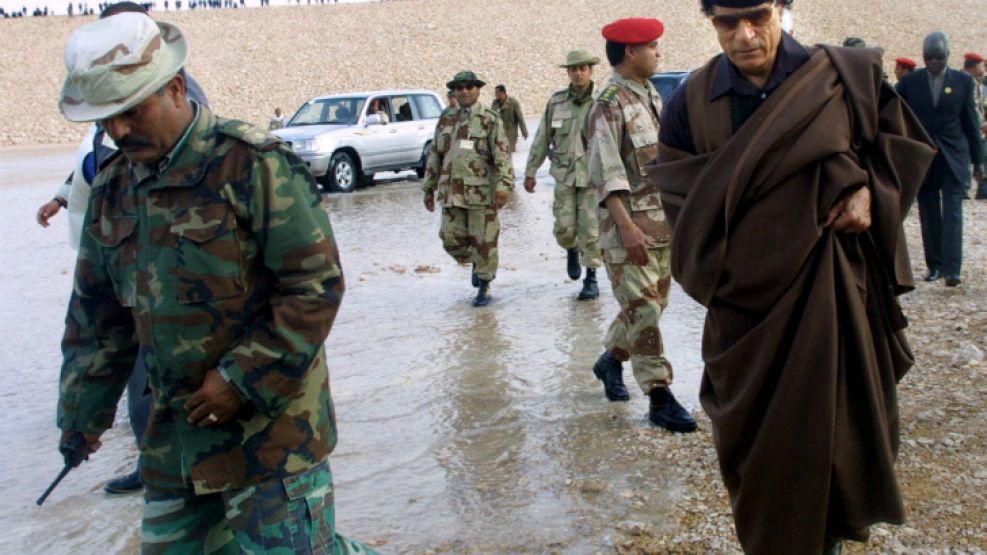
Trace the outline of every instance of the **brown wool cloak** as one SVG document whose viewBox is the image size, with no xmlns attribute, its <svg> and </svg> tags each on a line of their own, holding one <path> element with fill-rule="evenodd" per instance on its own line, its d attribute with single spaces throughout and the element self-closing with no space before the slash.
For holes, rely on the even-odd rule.
<svg viewBox="0 0 987 555">
<path fill-rule="evenodd" d="M 761 554 L 820 554 L 826 536 L 866 539 L 868 525 L 881 521 L 902 523 L 905 511 L 893 468 L 898 448 L 897 383 L 914 362 L 902 330 L 907 326 L 895 296 L 913 288 L 902 223 L 935 152 L 917 119 L 883 79 L 877 51 L 822 47 L 775 91 L 734 135 L 731 130 L 729 98 L 708 102 L 717 57 L 687 82 L 688 106 L 697 156 L 661 145 L 658 161 L 647 172 L 660 191 L 673 228 L 672 272 L 686 292 L 708 308 L 703 340 L 705 371 L 699 397 L 711 421 L 722 474 L 730 494 L 738 536 L 745 552 Z M 837 233 L 824 224 L 831 206 L 863 185 L 872 191 L 872 227 L 862 234 Z"/>
</svg>

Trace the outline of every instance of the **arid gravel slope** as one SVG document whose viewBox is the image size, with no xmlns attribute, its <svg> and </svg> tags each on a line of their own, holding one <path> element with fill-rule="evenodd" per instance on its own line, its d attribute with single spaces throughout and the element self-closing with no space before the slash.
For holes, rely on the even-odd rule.
<svg viewBox="0 0 987 555">
<path fill-rule="evenodd" d="M 376 3 L 153 14 L 178 25 L 189 37 L 191 56 L 187 67 L 204 87 L 216 112 L 262 124 L 277 105 L 290 114 L 309 97 L 321 94 L 394 87 L 443 90 L 445 81 L 457 70 L 471 68 L 492 85 L 504 82 L 531 115 L 540 111 L 551 92 L 564 85 L 564 73 L 556 67 L 569 48 L 586 47 L 603 57 L 602 24 L 626 16 L 656 16 L 666 22 L 666 33 L 660 44 L 664 69 L 693 69 L 719 50 L 714 35 L 694 0 L 504 0 L 497 2 L 441 0 L 406 0 Z M 0 145 L 74 142 L 81 138 L 85 126 L 64 122 L 55 103 L 65 74 L 61 51 L 71 31 L 91 18 L 48 17 L 0 21 L 0 91 L 4 91 L 0 107 Z M 857 35 L 886 48 L 889 61 L 904 54 L 919 59 L 921 39 L 927 32 L 942 29 L 954 40 L 954 66 L 966 50 L 987 51 L 983 26 L 984 0 L 943 0 L 935 3 L 901 2 L 894 0 L 799 0 L 795 4 L 796 37 L 805 42 L 841 42 L 846 35 Z M 598 70 L 598 80 L 610 75 L 605 64 Z M 492 89 L 483 95 L 484 102 L 492 101 Z"/>
</svg>

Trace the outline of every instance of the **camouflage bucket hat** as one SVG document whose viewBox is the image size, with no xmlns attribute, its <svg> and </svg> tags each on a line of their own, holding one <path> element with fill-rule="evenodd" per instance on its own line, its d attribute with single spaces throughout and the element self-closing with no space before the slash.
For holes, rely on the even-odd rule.
<svg viewBox="0 0 987 555">
<path fill-rule="evenodd" d="M 565 68 L 583 65 L 587 65 L 592 66 L 600 63 L 600 58 L 594 56 L 586 50 L 579 49 L 568 52 L 565 63 L 561 64 L 559 67 Z"/>
<path fill-rule="evenodd" d="M 472 83 L 479 87 L 483 87 L 486 83 L 478 78 L 474 72 L 470 71 L 463 71 L 456 73 L 452 79 L 446 83 L 447 89 L 453 89 L 457 83 Z"/>
<path fill-rule="evenodd" d="M 142 102 L 176 75 L 187 59 L 187 44 L 181 31 L 173 25 L 154 21 L 146 15 L 128 12 L 101 19 L 81 27 L 72 33 L 65 48 L 64 59 L 67 72 L 58 104 L 62 113 L 69 121 L 95 121 L 119 114 Z"/>
</svg>

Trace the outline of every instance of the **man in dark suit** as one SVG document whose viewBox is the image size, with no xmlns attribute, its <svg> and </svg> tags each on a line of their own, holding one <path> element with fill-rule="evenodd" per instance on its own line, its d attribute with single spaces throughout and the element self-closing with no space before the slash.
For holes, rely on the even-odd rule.
<svg viewBox="0 0 987 555">
<path fill-rule="evenodd" d="M 947 287 L 959 285 L 962 257 L 962 203 L 970 178 L 970 165 L 974 164 L 974 174 L 978 181 L 983 177 L 983 154 L 974 98 L 976 83 L 968 74 L 947 67 L 949 52 L 948 40 L 945 34 L 937 32 L 927 36 L 923 44 L 923 56 L 926 67 L 903 77 L 897 86 L 898 92 L 912 109 L 939 149 L 918 195 L 918 201 L 923 243 L 928 271 L 925 281 L 935 281 L 944 275 Z"/>
</svg>

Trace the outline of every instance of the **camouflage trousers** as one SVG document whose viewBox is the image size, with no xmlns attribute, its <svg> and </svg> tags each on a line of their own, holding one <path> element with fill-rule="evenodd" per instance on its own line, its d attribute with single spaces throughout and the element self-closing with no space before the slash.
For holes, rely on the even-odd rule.
<svg viewBox="0 0 987 555">
<path fill-rule="evenodd" d="M 335 534 L 334 497 L 331 472 L 327 461 L 310 470 L 282 480 L 274 480 L 246 488 L 205 495 L 195 495 L 191 489 L 169 489 L 146 486 L 141 547 L 142 554 L 178 555 L 254 553 L 272 555 L 323 554 L 343 555 L 376 554 L 373 549 Z"/>
<path fill-rule="evenodd" d="M 498 243 L 500 227 L 499 217 L 496 208 L 483 208 L 469 209 L 454 207 L 443 207 L 442 212 L 442 221 L 439 234 L 445 250 L 459 263 L 474 263 L 478 279 L 489 281 L 494 280 L 498 267 Z"/>
<path fill-rule="evenodd" d="M 553 212 L 555 220 L 554 234 L 559 246 L 565 249 L 578 247 L 582 266 L 592 268 L 598 268 L 603 265 L 598 240 L 599 231 L 596 214 L 597 206 L 595 190 L 590 187 L 574 187 L 556 182 L 554 194 Z"/>
<path fill-rule="evenodd" d="M 622 361 L 630 360 L 634 377 L 642 391 L 646 394 L 656 387 L 671 385 L 673 377 L 672 365 L 664 355 L 663 344 L 658 322 L 667 306 L 671 279 L 669 245 L 649 249 L 649 263 L 645 266 L 639 266 L 626 260 L 626 251 L 620 248 L 603 250 L 603 257 L 612 288 L 621 310 L 610 326 L 604 341 L 607 351 L 614 357 Z"/>
</svg>

